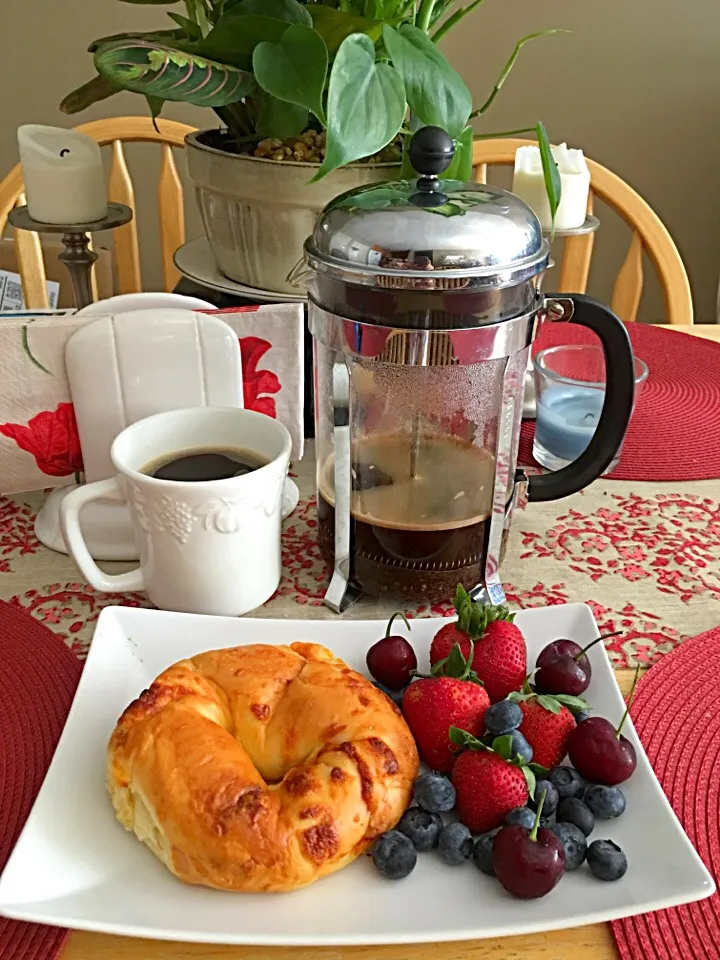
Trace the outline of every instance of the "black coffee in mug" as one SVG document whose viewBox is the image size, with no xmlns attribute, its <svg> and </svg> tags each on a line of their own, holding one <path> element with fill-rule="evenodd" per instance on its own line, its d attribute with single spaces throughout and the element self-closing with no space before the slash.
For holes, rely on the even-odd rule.
<svg viewBox="0 0 720 960">
<path fill-rule="evenodd" d="M 267 459 L 251 451 L 239 448 L 197 448 L 164 455 L 146 464 L 139 472 L 157 479 L 181 482 L 196 482 L 220 480 L 243 476 L 267 464 Z"/>
</svg>

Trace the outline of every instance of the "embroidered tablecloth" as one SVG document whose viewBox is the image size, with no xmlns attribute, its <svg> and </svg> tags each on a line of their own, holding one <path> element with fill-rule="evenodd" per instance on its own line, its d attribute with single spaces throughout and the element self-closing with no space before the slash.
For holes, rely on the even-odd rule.
<svg viewBox="0 0 720 960">
<path fill-rule="evenodd" d="M 584 491 L 561 501 L 531 504 L 514 518 L 502 573 L 509 605 L 518 608 L 581 601 L 591 604 L 602 632 L 624 631 L 608 645 L 616 667 L 650 664 L 684 640 L 720 624 L 720 480 L 669 483 L 599 480 Z M 148 605 L 143 594 L 113 595 L 99 593 L 82 581 L 71 558 L 43 547 L 34 536 L 34 519 L 45 498 L 43 491 L 0 497 L 0 597 L 26 609 L 63 637 L 78 656 L 85 656 L 100 609 L 111 604 Z M 301 490 L 301 503 L 283 527 L 283 577 L 276 595 L 252 617 L 334 617 L 321 601 L 330 575 L 317 546 L 313 472 L 313 448 L 310 442 L 303 461 L 293 467 Z M 343 615 L 347 618 L 383 618 L 394 610 L 389 603 L 363 598 Z M 449 602 L 409 608 L 408 616 L 446 615 L 452 611 Z M 133 564 L 102 564 L 112 573 L 131 568 Z"/>
</svg>

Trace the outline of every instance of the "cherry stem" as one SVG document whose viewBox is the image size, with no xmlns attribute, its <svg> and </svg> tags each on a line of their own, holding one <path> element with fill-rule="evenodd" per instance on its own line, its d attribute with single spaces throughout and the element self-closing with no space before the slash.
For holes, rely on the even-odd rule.
<svg viewBox="0 0 720 960">
<path fill-rule="evenodd" d="M 411 628 L 406 616 L 403 612 L 398 611 L 393 614 L 390 619 L 387 625 L 385 636 L 385 639 L 389 637 L 393 622 L 397 617 L 401 617 L 406 627 L 410 632 Z"/>
<path fill-rule="evenodd" d="M 545 789 L 539 801 L 533 826 L 530 833 L 529 838 L 531 841 L 536 842 L 537 838 L 537 834 L 540 822 L 542 809 L 544 804 L 547 793 Z"/>
<path fill-rule="evenodd" d="M 616 731 L 616 739 L 620 738 L 622 728 L 627 718 L 634 695 L 637 683 L 638 683 L 640 668 L 640 663 L 637 663 L 635 674 L 624 712 L 619 725 Z"/>
<path fill-rule="evenodd" d="M 598 643 L 607 639 L 620 635 L 624 631 L 615 631 L 615 632 L 603 635 L 597 638 L 580 651 L 573 659 L 578 662 L 581 657 L 586 654 L 586 652 Z"/>
</svg>

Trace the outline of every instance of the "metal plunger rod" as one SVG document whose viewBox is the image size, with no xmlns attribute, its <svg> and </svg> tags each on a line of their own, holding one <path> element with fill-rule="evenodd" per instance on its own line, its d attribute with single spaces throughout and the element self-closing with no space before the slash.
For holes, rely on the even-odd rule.
<svg viewBox="0 0 720 960">
<path fill-rule="evenodd" d="M 420 331 L 416 335 L 410 338 L 410 347 L 408 361 L 410 365 L 426 367 L 429 359 L 430 345 L 430 331 Z M 417 475 L 417 465 L 421 433 L 421 415 L 419 411 L 414 414 L 411 433 L 410 460 L 410 478 L 415 479 Z"/>
</svg>

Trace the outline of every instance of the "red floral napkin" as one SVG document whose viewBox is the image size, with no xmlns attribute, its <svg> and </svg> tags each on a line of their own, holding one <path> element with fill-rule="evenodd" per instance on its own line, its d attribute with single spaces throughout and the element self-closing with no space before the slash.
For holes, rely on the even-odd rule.
<svg viewBox="0 0 720 960">
<path fill-rule="evenodd" d="M 58 636 L 23 611 L 7 603 L 0 601 L 0 770 L 0 873 L 4 867 L 26 820 L 49 765 L 66 719 L 81 672 L 81 665 Z M 53 960 L 60 955 L 68 931 L 41 925 L 18 922 L 0 917 L 0 960 Z"/>
<path fill-rule="evenodd" d="M 683 643 L 651 669 L 640 683 L 631 712 L 634 724 L 658 778 L 688 836 L 717 883 L 720 876 L 720 808 L 718 798 L 716 758 L 720 749 L 720 711 L 717 706 L 717 678 L 720 671 L 720 628 L 716 628 Z M 707 960 L 720 957 L 720 894 L 716 892 L 713 896 L 697 903 L 641 915 L 612 923 L 613 931 L 623 960 Z"/>
</svg>

